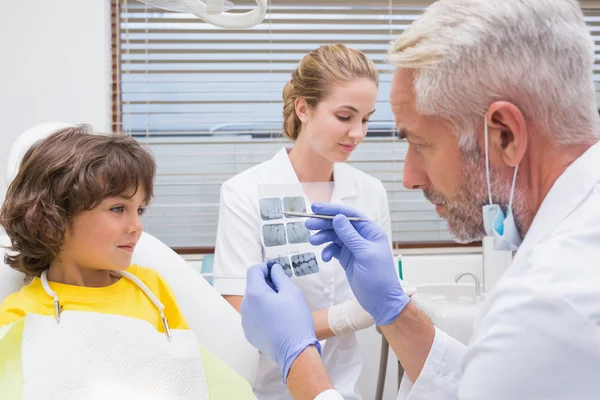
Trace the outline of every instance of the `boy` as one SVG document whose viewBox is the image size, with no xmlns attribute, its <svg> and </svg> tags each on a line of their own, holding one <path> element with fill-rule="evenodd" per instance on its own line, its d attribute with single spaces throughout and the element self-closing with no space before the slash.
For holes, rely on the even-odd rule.
<svg viewBox="0 0 600 400">
<path fill-rule="evenodd" d="M 152 156 L 130 136 L 93 134 L 86 125 L 61 130 L 34 144 L 25 154 L 16 177 L 10 185 L 0 212 L 0 222 L 13 242 L 4 259 L 8 265 L 24 274 L 28 283 L 20 292 L 12 294 L 0 306 L 0 328 L 17 322 L 28 314 L 55 317 L 58 323 L 64 310 L 124 316 L 148 322 L 158 331 L 170 335 L 170 330 L 190 330 L 169 286 L 156 271 L 130 264 L 134 248 L 142 233 L 141 217 L 153 195 L 153 183 L 156 167 Z M 248 384 L 208 352 L 202 349 L 202 361 L 210 398 L 254 398 Z"/>
<path fill-rule="evenodd" d="M 172 329 L 188 329 L 186 322 L 167 283 L 154 271 L 130 263 L 134 248 L 142 233 L 141 217 L 153 194 L 153 180 L 156 168 L 153 158 L 133 138 L 123 135 L 99 135 L 89 132 L 89 127 L 81 126 L 59 131 L 36 143 L 24 155 L 18 174 L 9 187 L 0 212 L 0 222 L 13 243 L 4 260 L 9 266 L 24 273 L 29 284 L 20 291 L 8 297 L 0 307 L 0 326 L 13 322 L 30 313 L 53 316 L 55 312 L 52 298 L 43 290 L 41 276 L 45 270 L 52 290 L 57 293 L 63 310 L 88 310 L 91 301 L 95 312 L 124 315 L 148 321 L 159 331 L 164 331 L 157 309 L 142 291 L 128 279 L 124 279 L 112 272 L 126 270 L 141 279 L 165 306 L 164 313 Z"/>
</svg>

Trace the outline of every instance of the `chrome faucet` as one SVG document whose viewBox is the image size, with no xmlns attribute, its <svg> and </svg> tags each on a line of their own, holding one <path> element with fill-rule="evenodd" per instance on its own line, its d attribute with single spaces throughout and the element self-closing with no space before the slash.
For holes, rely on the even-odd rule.
<svg viewBox="0 0 600 400">
<path fill-rule="evenodd" d="M 470 272 L 459 273 L 455 278 L 455 282 L 457 283 L 465 276 L 472 276 L 475 282 L 475 286 L 476 296 L 480 296 L 481 294 L 480 282 L 476 275 Z"/>
</svg>

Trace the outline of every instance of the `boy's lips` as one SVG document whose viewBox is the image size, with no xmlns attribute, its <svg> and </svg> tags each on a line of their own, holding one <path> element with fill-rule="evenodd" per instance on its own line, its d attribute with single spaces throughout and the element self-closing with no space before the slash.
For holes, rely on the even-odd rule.
<svg viewBox="0 0 600 400">
<path fill-rule="evenodd" d="M 356 145 L 350 144 L 340 144 L 340 145 L 344 150 L 348 152 L 352 152 L 356 147 Z"/>
<path fill-rule="evenodd" d="M 118 247 L 124 250 L 128 251 L 133 252 L 133 251 L 135 247 L 135 243 L 128 243 L 130 244 L 119 245 Z"/>
</svg>

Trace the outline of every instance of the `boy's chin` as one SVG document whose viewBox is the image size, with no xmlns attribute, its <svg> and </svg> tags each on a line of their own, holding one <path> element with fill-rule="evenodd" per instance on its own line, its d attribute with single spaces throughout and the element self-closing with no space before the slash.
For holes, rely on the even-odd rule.
<svg viewBox="0 0 600 400">
<path fill-rule="evenodd" d="M 129 258 L 129 259 L 125 261 L 125 260 L 113 263 L 112 264 L 109 268 L 112 271 L 123 271 L 127 269 L 131 264 L 131 258 Z"/>
<path fill-rule="evenodd" d="M 116 271 L 124 271 L 132 264 L 130 263 L 129 263 L 125 265 L 120 265 L 113 269 Z"/>
</svg>

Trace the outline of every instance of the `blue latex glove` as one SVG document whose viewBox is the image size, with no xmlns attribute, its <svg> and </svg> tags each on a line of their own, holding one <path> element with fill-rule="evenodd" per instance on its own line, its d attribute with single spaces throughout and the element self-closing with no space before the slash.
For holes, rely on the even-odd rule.
<svg viewBox="0 0 600 400">
<path fill-rule="evenodd" d="M 320 353 L 322 348 L 316 338 L 312 314 L 307 305 L 302 291 L 292 283 L 278 263 L 269 268 L 266 264 L 260 264 L 252 267 L 248 270 L 246 292 L 241 305 L 241 317 L 243 330 L 248 341 L 260 351 L 275 361 L 280 369 L 283 382 L 286 383 L 289 370 L 293 362 L 304 349 L 311 345 L 315 345 Z"/>
<path fill-rule="evenodd" d="M 316 218 L 309 218 L 304 225 L 310 230 L 319 230 L 310 239 L 310 244 L 317 245 L 332 242 L 323 249 L 322 257 L 325 262 L 330 261 L 333 257 L 337 258 L 344 269 L 353 293 L 361 305 L 374 318 L 376 325 L 383 326 L 391 324 L 409 302 L 409 297 L 404 293 L 395 270 L 393 255 L 385 231 L 375 223 L 371 221 L 350 222 L 346 217 L 356 217 L 367 219 L 363 214 L 350 207 L 328 203 L 314 203 L 311 210 L 316 214 L 335 216 L 334 220 L 328 220 Z"/>
</svg>

